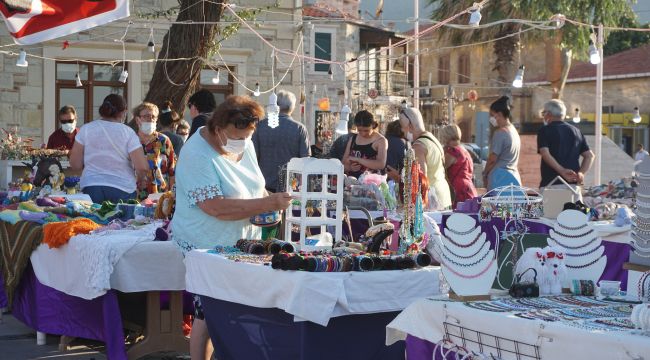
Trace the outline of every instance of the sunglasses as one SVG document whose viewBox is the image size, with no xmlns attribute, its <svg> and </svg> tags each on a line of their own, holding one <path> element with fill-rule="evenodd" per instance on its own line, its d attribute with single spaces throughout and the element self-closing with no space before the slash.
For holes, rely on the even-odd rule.
<svg viewBox="0 0 650 360">
<path fill-rule="evenodd" d="M 70 119 L 68 120 L 59 120 L 61 124 L 69 124 L 74 123 L 75 120 L 74 119 Z"/>
<path fill-rule="evenodd" d="M 229 112 L 229 116 L 230 118 L 229 122 L 233 124 L 237 129 L 245 129 L 249 128 L 252 123 L 256 127 L 259 122 L 259 117 L 255 116 L 248 115 L 248 114 L 241 110 L 236 109 Z M 236 118 L 232 118 L 239 113 L 240 116 Z"/>
</svg>

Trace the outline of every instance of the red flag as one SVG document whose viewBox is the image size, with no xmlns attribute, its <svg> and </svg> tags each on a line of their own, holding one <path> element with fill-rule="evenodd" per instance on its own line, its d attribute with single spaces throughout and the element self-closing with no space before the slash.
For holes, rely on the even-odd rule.
<svg viewBox="0 0 650 360">
<path fill-rule="evenodd" d="M 129 16 L 128 0 L 0 0 L 0 11 L 11 34 L 17 44 L 29 45 L 75 33 L 108 23 Z"/>
</svg>

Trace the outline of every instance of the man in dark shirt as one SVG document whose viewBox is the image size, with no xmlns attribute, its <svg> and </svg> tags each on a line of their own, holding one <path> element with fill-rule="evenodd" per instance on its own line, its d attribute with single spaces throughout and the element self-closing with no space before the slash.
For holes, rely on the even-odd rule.
<svg viewBox="0 0 650 360">
<path fill-rule="evenodd" d="M 190 137 L 201 127 L 205 125 L 207 120 L 212 116 L 212 112 L 216 109 L 216 102 L 213 94 L 208 89 L 201 89 L 193 94 L 188 101 L 188 107 L 192 121 L 189 137 Z"/>
<path fill-rule="evenodd" d="M 537 144 L 538 152 L 541 156 L 541 179 L 540 187 L 545 187 L 560 174 L 569 184 L 584 184 L 584 175 L 590 168 L 594 158 L 594 154 L 590 149 L 582 133 L 575 127 L 563 121 L 566 115 L 566 107 L 562 101 L 554 99 L 545 103 L 542 116 L 546 125 L 539 130 L 537 136 Z M 578 162 L 581 156 L 583 162 Z"/>
<path fill-rule="evenodd" d="M 78 131 L 76 124 L 76 109 L 71 105 L 65 105 L 58 111 L 58 122 L 60 127 L 51 134 L 48 140 L 47 149 L 71 150 L 75 141 L 75 137 Z"/>
<path fill-rule="evenodd" d="M 266 189 L 271 192 L 277 192 L 279 173 L 280 167 L 289 162 L 290 159 L 296 157 L 305 157 L 310 156 L 310 148 L 307 130 L 304 125 L 292 119 L 291 114 L 295 108 L 296 98 L 294 94 L 288 91 L 282 90 L 277 93 L 277 104 L 280 108 L 279 125 L 275 128 L 271 128 L 268 124 L 268 118 L 260 121 L 252 137 L 253 144 L 254 144 L 259 166 L 266 181 Z"/>
</svg>

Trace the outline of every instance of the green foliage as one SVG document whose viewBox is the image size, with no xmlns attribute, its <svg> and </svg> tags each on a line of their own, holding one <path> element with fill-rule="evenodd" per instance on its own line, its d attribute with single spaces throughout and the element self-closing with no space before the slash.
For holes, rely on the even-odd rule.
<svg viewBox="0 0 650 360">
<path fill-rule="evenodd" d="M 605 57 L 607 56 L 621 52 L 630 49 L 639 47 L 644 45 L 650 43 L 650 32 L 626 31 L 613 31 L 608 38 L 603 49 Z M 640 25 L 636 19 L 623 19 L 621 26 L 631 28 L 650 28 L 650 24 Z"/>
<path fill-rule="evenodd" d="M 621 26 L 623 19 L 633 19 L 635 16 L 630 6 L 630 1 L 624 0 L 514 0 L 510 1 L 497 0 L 489 1 L 482 11 L 483 18 L 481 22 L 483 24 L 509 18 L 539 21 L 548 20 L 555 14 L 562 14 L 570 19 L 585 23 L 596 25 L 602 23 L 606 26 Z M 573 50 L 574 57 L 586 59 L 589 42 L 590 28 L 566 23 L 561 29 L 561 46 Z M 448 29 L 442 30 L 450 33 L 452 40 L 458 41 L 479 40 L 483 41 L 496 38 L 498 34 L 503 34 L 521 27 L 504 24 L 482 29 L 449 31 Z M 462 11 L 472 5 L 475 0 L 460 0 L 456 1 L 440 0 L 427 0 L 437 9 L 432 12 L 432 20 L 442 20 Z M 522 37 L 535 40 L 547 38 L 554 32 L 546 30 L 533 30 L 525 33 Z M 460 18 L 457 23 L 467 24 L 468 16 Z"/>
</svg>

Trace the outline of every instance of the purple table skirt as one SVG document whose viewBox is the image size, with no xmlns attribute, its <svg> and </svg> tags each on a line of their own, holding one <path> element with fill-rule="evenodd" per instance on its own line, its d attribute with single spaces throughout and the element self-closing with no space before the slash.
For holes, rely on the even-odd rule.
<svg viewBox="0 0 650 360">
<path fill-rule="evenodd" d="M 6 294 L 4 285 L 4 281 L 2 273 L 0 271 L 0 308 L 4 308 L 8 307 L 8 300 Z"/>
<path fill-rule="evenodd" d="M 436 344 L 430 342 L 408 334 L 405 340 L 406 348 L 406 359 L 411 360 L 458 360 L 455 356 L 455 352 L 449 352 L 446 358 L 440 355 L 440 349 L 436 354 L 434 359 L 433 356 L 433 352 L 435 349 Z M 447 352 L 447 350 L 443 350 L 443 354 Z"/>
<path fill-rule="evenodd" d="M 607 257 L 607 266 L 600 279 L 601 280 L 614 280 L 621 281 L 621 290 L 627 290 L 627 283 L 628 271 L 623 268 L 623 264 L 629 260 L 630 245 L 616 242 L 603 241 L 602 244 L 605 248 L 604 253 Z M 493 226 L 500 232 L 504 227 L 505 222 L 501 219 L 492 219 L 491 221 L 485 222 L 478 222 L 481 227 L 482 232 L 485 232 L 487 238 L 491 244 L 491 248 L 495 248 L 496 236 Z M 524 223 L 528 228 L 528 233 L 541 234 L 548 234 L 551 227 L 538 222 L 525 220 Z M 449 215 L 444 215 L 442 221 L 441 228 L 444 226 Z M 477 215 L 469 215 L 476 219 Z"/>
</svg>

